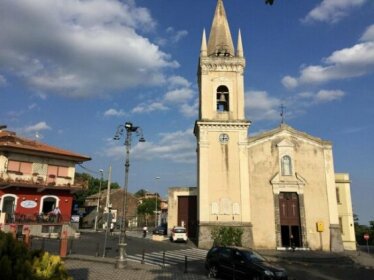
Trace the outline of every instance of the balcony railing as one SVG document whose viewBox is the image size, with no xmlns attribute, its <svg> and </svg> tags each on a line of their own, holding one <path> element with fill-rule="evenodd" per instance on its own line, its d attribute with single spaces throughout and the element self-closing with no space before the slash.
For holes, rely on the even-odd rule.
<svg viewBox="0 0 374 280">
<path fill-rule="evenodd" d="M 81 188 L 84 189 L 88 187 L 88 181 L 86 180 L 78 179 L 74 182 L 72 178 L 68 176 L 61 177 L 54 175 L 39 175 L 38 173 L 28 174 L 24 174 L 20 172 L 9 171 L 7 172 L 0 173 L 0 184 L 9 183 L 7 184 L 12 184 L 12 183 L 28 185 L 33 186 L 37 185 L 44 186 L 69 187 Z"/>
</svg>

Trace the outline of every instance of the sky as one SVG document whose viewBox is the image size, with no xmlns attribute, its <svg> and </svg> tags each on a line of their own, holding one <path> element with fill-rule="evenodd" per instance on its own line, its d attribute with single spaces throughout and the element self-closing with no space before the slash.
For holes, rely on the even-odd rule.
<svg viewBox="0 0 374 280">
<path fill-rule="evenodd" d="M 77 168 L 77 172 L 89 172 L 99 178 L 99 170 L 103 169 L 107 179 L 109 166 L 112 166 L 112 180 L 123 186 L 125 149 L 123 136 L 118 142 L 113 140 L 117 127 L 128 121 L 141 128 L 146 142 L 139 144 L 137 135 L 133 135 L 130 157 L 129 192 L 135 192 L 141 188 L 165 196 L 169 187 L 182 186 L 196 186 L 196 140 L 193 134 L 194 123 L 198 116 L 197 68 L 203 30 L 209 33 L 217 0 L 170 1 L 166 0 L 0 0 L 0 122 L 18 134 L 85 155 L 93 159 Z M 333 142 L 335 172 L 350 172 L 353 207 L 363 225 L 374 219 L 374 109 L 374 0 L 276 0 L 273 6 L 265 5 L 264 0 L 225 0 L 224 4 L 235 46 L 240 28 L 246 60 L 245 81 L 245 103 L 246 117 L 252 121 L 249 136 L 280 126 L 280 106 L 285 105 L 285 122 L 296 129 Z"/>
</svg>

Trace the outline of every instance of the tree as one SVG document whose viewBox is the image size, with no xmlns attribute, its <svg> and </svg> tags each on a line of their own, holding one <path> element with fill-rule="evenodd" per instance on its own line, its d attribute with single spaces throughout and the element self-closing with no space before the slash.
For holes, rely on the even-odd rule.
<svg viewBox="0 0 374 280">
<path fill-rule="evenodd" d="M 138 205 L 137 210 L 139 215 L 143 215 L 147 225 L 148 218 L 154 214 L 156 207 L 156 200 L 153 198 L 146 198 L 148 199 L 143 199 L 141 204 Z M 157 203 L 157 212 L 160 208 L 160 205 L 159 200 Z M 158 200 L 158 198 L 156 199 Z"/>
<path fill-rule="evenodd" d="M 354 218 L 355 232 L 356 240 L 359 245 L 366 245 L 366 241 L 363 236 L 365 235 L 363 234 L 369 234 L 370 237 L 369 244 L 374 244 L 374 221 L 369 221 L 370 226 L 364 225 L 360 225 L 358 216 L 355 214 L 354 213 Z"/>
<path fill-rule="evenodd" d="M 146 197 L 144 196 L 148 193 L 145 189 L 141 189 L 135 193 L 134 196 L 138 198 L 142 197 Z"/>
<path fill-rule="evenodd" d="M 87 188 L 82 190 L 75 193 L 75 199 L 76 203 L 80 206 L 83 206 L 85 199 L 89 196 L 98 193 L 100 188 L 100 182 L 101 184 L 101 190 L 105 189 L 107 187 L 108 181 L 104 179 L 101 183 L 101 178 L 97 178 L 90 175 L 91 174 L 83 173 L 75 173 L 75 180 L 80 181 L 88 181 L 88 186 Z M 119 184 L 115 182 L 114 182 L 112 183 L 111 184 L 111 189 L 116 189 L 120 188 Z"/>
</svg>

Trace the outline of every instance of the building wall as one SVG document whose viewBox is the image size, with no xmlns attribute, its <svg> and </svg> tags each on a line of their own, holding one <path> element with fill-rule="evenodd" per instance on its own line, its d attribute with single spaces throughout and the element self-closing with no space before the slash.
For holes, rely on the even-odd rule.
<svg viewBox="0 0 374 280">
<path fill-rule="evenodd" d="M 354 224 L 353 216 L 352 203 L 350 188 L 350 181 L 349 174 L 345 173 L 335 173 L 337 193 L 339 223 L 341 227 L 341 231 L 344 249 L 347 250 L 356 250 L 356 244 Z"/>
<path fill-rule="evenodd" d="M 331 212 L 337 213 L 336 201 L 330 201 L 328 194 L 328 177 L 326 173 L 326 163 L 332 168 L 331 159 L 326 159 L 325 150 L 330 148 L 329 144 L 309 139 L 287 131 L 282 131 L 278 134 L 260 139 L 249 144 L 249 167 L 250 181 L 249 185 L 250 191 L 254 245 L 258 248 L 265 248 L 272 249 L 281 245 L 277 244 L 275 222 L 276 216 L 274 196 L 282 192 L 296 192 L 303 201 L 304 210 L 301 214 L 301 224 L 304 228 L 303 245 L 314 250 L 320 249 L 329 250 L 332 241 L 330 236 Z M 292 176 L 282 176 L 279 157 L 281 147 L 277 145 L 286 140 L 291 148 L 287 151 L 292 158 Z M 325 225 L 322 233 L 317 232 L 316 223 L 321 222 Z"/>
<path fill-rule="evenodd" d="M 17 179 L 21 180 L 30 181 L 41 183 L 45 183 L 48 179 L 47 175 L 48 165 L 68 167 L 68 173 L 66 177 L 56 177 L 54 181 L 56 185 L 64 185 L 73 184 L 75 175 L 75 163 L 71 161 L 65 160 L 45 158 L 22 154 L 9 152 L 8 156 L 0 155 L 0 178 L 4 180 L 10 179 L 13 180 Z M 33 163 L 32 168 L 31 174 L 23 174 L 7 173 L 8 160 L 12 160 Z M 34 173 L 37 172 L 37 175 Z"/>
<path fill-rule="evenodd" d="M 44 197 L 56 197 L 56 204 L 55 206 L 60 208 L 61 214 L 61 221 L 68 222 L 70 221 L 72 206 L 73 199 L 73 195 L 66 191 L 67 192 L 48 190 L 48 192 L 37 192 L 33 189 L 26 189 L 24 188 L 20 189 L 12 188 L 10 189 L 0 190 L 0 209 L 2 209 L 4 198 L 9 195 L 15 197 L 16 204 L 14 210 L 17 219 L 30 220 L 36 220 L 36 216 L 42 213 L 42 201 Z M 27 201 L 35 202 L 35 207 L 29 208 L 23 206 L 23 202 Z M 43 213 L 43 214 L 47 215 L 49 213 Z"/>
<path fill-rule="evenodd" d="M 192 196 L 192 195 L 196 196 L 197 194 L 197 188 L 195 187 L 173 187 L 168 189 L 168 219 L 167 217 L 168 222 L 168 232 L 175 226 L 182 226 L 178 224 L 178 196 Z"/>
</svg>

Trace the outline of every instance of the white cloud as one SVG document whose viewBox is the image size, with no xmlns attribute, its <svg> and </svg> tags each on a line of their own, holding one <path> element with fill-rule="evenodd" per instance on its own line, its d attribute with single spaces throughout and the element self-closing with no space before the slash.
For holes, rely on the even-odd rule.
<svg viewBox="0 0 374 280">
<path fill-rule="evenodd" d="M 172 43 L 176 43 L 182 39 L 184 37 L 188 35 L 188 31 L 184 30 L 182 30 L 174 31 L 176 30 L 172 27 L 168 27 L 166 30 L 167 34 L 168 32 L 170 36 L 171 34 L 171 38 L 170 39 Z"/>
<path fill-rule="evenodd" d="M 282 102 L 279 98 L 270 97 L 266 91 L 250 91 L 246 93 L 245 100 L 245 104 L 246 110 L 250 120 L 274 120 L 279 118 L 280 109 L 279 109 Z"/>
<path fill-rule="evenodd" d="M 189 100 L 193 97 L 194 93 L 194 92 L 192 89 L 188 88 L 179 88 L 181 89 L 176 89 L 168 92 L 165 94 L 164 99 L 166 102 L 175 103 L 183 103 Z"/>
<path fill-rule="evenodd" d="M 350 11 L 355 8 L 362 6 L 368 0 L 323 0 L 319 5 L 312 9 L 302 21 L 307 23 L 316 22 L 320 22 L 335 23 L 339 21 L 343 18 L 349 15 Z"/>
<path fill-rule="evenodd" d="M 329 102 L 342 99 L 342 98 L 345 94 L 343 91 L 339 90 L 320 90 L 315 96 L 315 100 L 318 102 Z"/>
<path fill-rule="evenodd" d="M 169 89 L 170 88 L 185 87 L 190 87 L 191 85 L 191 84 L 188 80 L 181 76 L 169 76 L 167 80 Z"/>
<path fill-rule="evenodd" d="M 126 114 L 123 110 L 119 110 L 111 108 L 109 109 L 104 112 L 104 116 L 109 117 L 113 116 L 117 117 L 124 116 Z"/>
<path fill-rule="evenodd" d="M 300 76 L 298 77 L 285 76 L 282 80 L 283 85 L 288 88 L 293 88 L 301 85 L 310 84 L 319 84 L 328 82 L 334 80 L 338 80 L 363 76 L 374 72 L 374 26 L 369 26 L 361 38 L 366 42 L 359 43 L 351 47 L 335 51 L 328 57 L 322 60 L 321 65 L 312 65 L 304 67 L 300 71 Z"/>
<path fill-rule="evenodd" d="M 22 0 L 18 1 L 4 0 L 0 2 L 1 18 L 0 41 L 0 63 L 3 71 L 17 75 L 37 91 L 77 97 L 82 97 L 105 94 L 141 85 L 156 85 L 165 81 L 163 69 L 180 66 L 168 54 L 160 50 L 158 46 L 139 34 L 155 27 L 156 23 L 147 9 L 135 6 L 135 1 L 103 0 L 89 0 L 85 1 L 67 0 Z"/>
<path fill-rule="evenodd" d="M 297 79 L 294 78 L 290 76 L 286 76 L 281 80 L 281 84 L 282 83 L 284 87 L 289 88 L 289 89 L 294 88 L 296 87 L 298 83 Z"/>
<path fill-rule="evenodd" d="M 169 109 L 167 106 L 166 106 L 161 102 L 153 102 L 149 103 L 143 103 L 136 106 L 132 111 L 132 113 L 149 113 L 155 111 L 165 111 Z"/>
<path fill-rule="evenodd" d="M 134 145 L 131 151 L 131 154 L 134 159 L 143 159 L 147 160 L 160 159 L 167 160 L 178 163 L 196 163 L 196 141 L 192 129 L 188 129 L 169 133 L 160 133 L 160 142 L 156 143 L 148 141 L 144 143 L 138 143 Z M 112 145 L 106 149 L 106 156 L 112 158 L 121 158 L 123 155 L 123 146 L 114 146 Z"/>
<path fill-rule="evenodd" d="M 362 34 L 361 41 L 374 41 L 374 24 L 367 27 L 367 28 L 363 35 Z"/>
<path fill-rule="evenodd" d="M 3 86 L 7 84 L 7 82 L 4 76 L 0 75 L 0 86 Z"/>
<path fill-rule="evenodd" d="M 180 108 L 180 112 L 181 112 L 183 116 L 188 117 L 196 117 L 197 119 L 198 113 L 198 109 L 199 103 L 197 98 L 194 103 L 192 105 L 186 104 L 182 104 Z"/>
<path fill-rule="evenodd" d="M 24 130 L 26 132 L 35 132 L 45 130 L 49 130 L 51 129 L 50 125 L 49 127 L 45 121 L 40 121 L 42 122 L 36 123 L 36 124 L 25 127 Z"/>
</svg>

